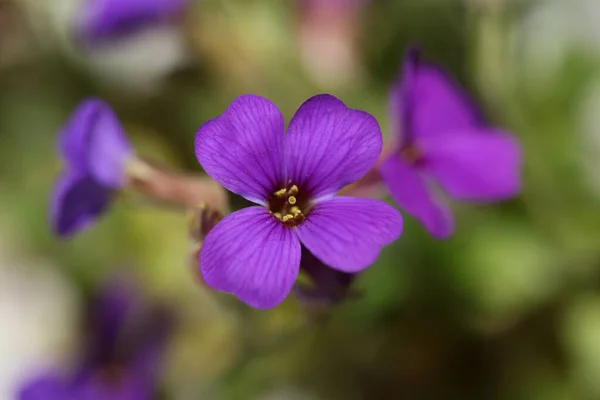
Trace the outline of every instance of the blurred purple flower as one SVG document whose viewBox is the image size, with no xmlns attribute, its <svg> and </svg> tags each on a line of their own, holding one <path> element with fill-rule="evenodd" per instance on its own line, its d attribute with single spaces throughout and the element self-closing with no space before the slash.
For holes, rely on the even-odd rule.
<svg viewBox="0 0 600 400">
<path fill-rule="evenodd" d="M 394 124 L 399 136 L 398 148 L 379 165 L 379 171 L 392 197 L 399 206 L 420 221 L 432 235 L 438 238 L 448 237 L 454 230 L 453 218 L 449 209 L 434 193 L 431 183 L 435 182 L 450 197 L 458 200 L 491 201 L 506 199 L 516 195 L 520 190 L 520 176 L 521 154 L 519 142 L 508 133 L 499 129 L 486 126 L 469 98 L 447 74 L 436 66 L 421 62 L 419 50 L 413 48 L 409 50 L 404 61 L 402 78 L 392 87 L 390 105 Z"/>
<path fill-rule="evenodd" d="M 99 41 L 133 32 L 150 25 L 154 25 L 168 21 L 181 15 L 185 9 L 188 0 L 86 0 L 80 12 L 77 24 L 79 34 L 88 41 Z"/>
<path fill-rule="evenodd" d="M 146 303 L 137 289 L 128 282 L 118 281 L 110 284 L 92 302 L 87 314 L 84 347 L 73 368 L 68 370 L 57 369 L 53 371 L 49 371 L 25 383 L 19 394 L 19 400 L 148 400 L 156 397 L 157 383 L 163 362 L 164 350 L 174 322 L 173 316 L 167 308 L 161 305 L 150 305 Z"/>
<path fill-rule="evenodd" d="M 283 301 L 293 286 L 299 271 L 302 244 L 317 257 L 332 268 L 345 272 L 358 272 L 374 262 L 383 246 L 398 238 L 402 229 L 402 219 L 399 212 L 382 201 L 370 199 L 334 196 L 339 189 L 361 178 L 375 163 L 381 151 L 382 139 L 378 123 L 370 114 L 346 107 L 343 102 L 330 95 L 318 95 L 306 101 L 291 120 L 286 135 L 283 116 L 274 104 L 259 96 L 245 95 L 235 100 L 222 115 L 201 125 L 195 139 L 195 149 L 198 160 L 207 173 L 229 190 L 261 206 L 248 207 L 225 217 L 208 234 L 200 252 L 200 269 L 205 282 L 214 289 L 234 294 L 252 307 L 264 309 L 273 307 Z"/>
<path fill-rule="evenodd" d="M 118 121 L 109 106 L 100 100 L 90 99 L 83 102 L 75 111 L 70 120 L 63 129 L 59 139 L 59 152 L 66 164 L 65 169 L 54 186 L 51 204 L 51 221 L 55 232 L 60 236 L 68 236 L 86 228 L 107 209 L 114 192 L 124 186 L 126 161 L 133 155 L 133 151 Z"/>
</svg>

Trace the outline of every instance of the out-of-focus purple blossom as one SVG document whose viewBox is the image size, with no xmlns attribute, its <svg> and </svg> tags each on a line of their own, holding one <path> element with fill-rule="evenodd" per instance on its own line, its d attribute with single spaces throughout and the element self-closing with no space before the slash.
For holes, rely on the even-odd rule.
<svg viewBox="0 0 600 400">
<path fill-rule="evenodd" d="M 126 281 L 117 281 L 108 285 L 91 303 L 85 323 L 85 337 L 82 350 L 72 367 L 47 371 L 24 384 L 18 396 L 19 400 L 147 400 L 155 398 L 167 340 L 172 329 L 174 320 L 170 311 L 164 306 L 147 304 L 135 286 Z"/>
<path fill-rule="evenodd" d="M 103 40 L 128 34 L 150 26 L 169 22 L 183 14 L 189 0 L 85 0 L 77 20 L 77 32 L 81 37 L 90 42 Z"/>
<path fill-rule="evenodd" d="M 207 173 L 229 190 L 259 205 L 237 211 L 221 220 L 207 236 L 200 252 L 199 263 L 204 281 L 214 289 L 233 294 L 251 306 L 263 309 L 274 307 L 286 298 L 293 286 L 299 271 L 302 245 L 331 268 L 349 273 L 361 271 L 375 261 L 383 247 L 398 238 L 402 229 L 402 219 L 399 212 L 384 202 L 372 199 L 334 196 L 341 188 L 361 178 L 376 162 L 382 147 L 382 136 L 378 123 L 370 114 L 346 107 L 344 103 L 330 95 L 318 95 L 306 101 L 295 114 L 285 132 L 283 116 L 274 104 L 259 96 L 245 95 L 235 100 L 222 115 L 203 124 L 196 134 L 195 149 L 198 160 Z"/>
<path fill-rule="evenodd" d="M 453 217 L 448 207 L 435 193 L 434 183 L 450 197 L 457 200 L 490 202 L 514 197 L 520 190 L 521 149 L 518 141 L 509 133 L 500 129 L 487 126 L 473 103 L 455 82 L 439 67 L 421 61 L 419 50 L 411 48 L 405 58 L 401 77 L 391 90 L 390 109 L 399 139 L 397 149 L 379 165 L 379 171 L 392 197 L 399 206 L 420 221 L 432 235 L 438 238 L 448 237 L 454 230 Z"/>
<path fill-rule="evenodd" d="M 123 187 L 125 180 L 125 167 L 127 162 L 133 155 L 133 151 L 119 123 L 110 107 L 101 100 L 89 99 L 81 103 L 63 129 L 59 138 L 59 152 L 66 165 L 64 170 L 54 186 L 50 212 L 52 225 L 56 234 L 63 237 L 71 235 L 88 227 L 107 209 L 115 191 Z"/>
<path fill-rule="evenodd" d="M 357 275 L 358 274 L 348 273 L 328 267 L 311 253 L 303 247 L 300 265 L 301 270 L 309 277 L 312 284 L 298 283 L 294 286 L 293 292 L 295 296 L 300 302 L 309 306 L 329 306 L 334 305 L 344 300 L 349 297 L 353 297 L 356 293 L 349 290 Z"/>
</svg>

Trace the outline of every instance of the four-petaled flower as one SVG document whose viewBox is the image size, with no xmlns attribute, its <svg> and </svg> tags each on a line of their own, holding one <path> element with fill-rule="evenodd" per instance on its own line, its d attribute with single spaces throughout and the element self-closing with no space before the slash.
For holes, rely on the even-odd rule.
<svg viewBox="0 0 600 400">
<path fill-rule="evenodd" d="M 88 41 L 96 41 L 118 36 L 135 31 L 149 25 L 160 23 L 181 15 L 184 10 L 188 0 L 86 0 L 79 15 L 77 29 L 79 34 Z"/>
<path fill-rule="evenodd" d="M 224 218 L 207 235 L 199 256 L 200 269 L 205 282 L 214 289 L 233 294 L 251 306 L 263 309 L 274 307 L 286 298 L 298 276 L 301 254 L 301 244 L 325 264 L 340 271 L 354 273 L 364 269 L 374 262 L 383 247 L 398 238 L 402 229 L 402 219 L 399 212 L 384 202 L 372 199 L 345 197 L 334 197 L 338 190 L 362 177 L 376 162 L 382 147 L 382 135 L 377 121 L 370 114 L 346 107 L 343 102 L 330 95 L 318 95 L 306 101 L 292 119 L 286 133 L 283 116 L 274 104 L 259 96 L 245 95 L 235 100 L 222 115 L 202 125 L 196 135 L 195 148 L 197 159 L 207 173 L 229 190 L 259 205 L 240 210 Z"/>
<path fill-rule="evenodd" d="M 18 398 L 24 400 L 143 400 L 155 398 L 165 351 L 175 320 L 171 310 L 162 304 L 149 304 L 143 296 L 138 287 L 131 282 L 118 280 L 110 283 L 100 291 L 97 298 L 93 299 L 86 315 L 84 347 L 82 353 L 75 357 L 76 363 L 69 368 L 59 368 L 45 371 L 29 380 L 22 386 Z"/>
<path fill-rule="evenodd" d="M 392 197 L 401 208 L 419 220 L 434 237 L 443 238 L 451 235 L 454 229 L 453 219 L 449 210 L 434 194 L 429 183 L 435 182 L 450 197 L 458 200 L 489 201 L 505 199 L 516 195 L 520 189 L 520 171 L 521 159 L 520 146 L 515 138 L 500 129 L 487 127 L 482 121 L 478 112 L 468 98 L 454 82 L 439 68 L 421 61 L 418 50 L 413 48 L 408 53 L 404 62 L 402 78 L 392 87 L 390 107 L 399 137 L 399 142 L 395 150 L 379 166 L 380 173 Z"/>
<path fill-rule="evenodd" d="M 59 137 L 59 152 L 66 164 L 65 169 L 55 184 L 51 204 L 51 223 L 58 236 L 68 236 L 89 227 L 107 208 L 115 191 L 123 187 L 125 180 L 125 169 L 127 162 L 133 155 L 133 151 L 118 121 L 109 106 L 100 100 L 90 99 L 83 102 L 75 111 Z"/>
</svg>

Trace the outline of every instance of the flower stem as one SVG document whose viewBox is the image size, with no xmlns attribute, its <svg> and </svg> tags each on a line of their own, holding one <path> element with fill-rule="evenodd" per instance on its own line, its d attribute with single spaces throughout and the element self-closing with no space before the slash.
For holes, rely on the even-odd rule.
<svg viewBox="0 0 600 400">
<path fill-rule="evenodd" d="M 132 189 L 155 201 L 177 206 L 187 210 L 202 205 L 210 209 L 218 210 L 225 214 L 228 208 L 228 201 L 227 194 L 223 187 L 215 181 L 206 176 L 199 176 L 179 173 L 167 170 L 161 166 L 157 166 L 139 158 L 135 158 L 129 164 L 127 170 L 127 187 Z"/>
</svg>

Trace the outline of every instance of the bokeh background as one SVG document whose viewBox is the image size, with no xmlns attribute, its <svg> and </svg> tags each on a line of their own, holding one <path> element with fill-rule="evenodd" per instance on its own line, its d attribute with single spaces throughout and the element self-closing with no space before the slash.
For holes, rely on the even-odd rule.
<svg viewBox="0 0 600 400">
<path fill-rule="evenodd" d="M 109 277 L 123 270 L 138 277 L 152 299 L 167 300 L 175 306 L 180 320 L 169 346 L 161 378 L 164 399 L 599 399 L 600 391 L 600 1 L 596 0 L 374 0 L 332 11 L 310 10 L 292 0 L 204 0 L 194 3 L 170 32 L 154 32 L 94 48 L 77 45 L 70 28 L 78 0 L 0 0 L 0 399 L 13 400 L 20 381 L 42 365 L 69 360 L 81 339 L 78 328 L 86 298 Z M 81 99 L 94 94 L 112 105 L 139 152 L 179 170 L 202 173 L 193 153 L 193 137 L 200 124 L 218 114 L 239 94 L 252 93 L 268 97 L 280 107 L 287 120 L 304 100 L 316 93 L 330 93 L 376 116 L 385 134 L 390 136 L 387 103 L 389 84 L 396 78 L 403 53 L 410 42 L 421 45 L 425 58 L 445 66 L 476 97 L 489 120 L 514 132 L 524 148 L 523 191 L 518 199 L 494 205 L 452 204 L 457 216 L 457 232 L 450 240 L 436 241 L 407 215 L 404 233 L 355 283 L 364 296 L 338 305 L 326 319 L 316 319 L 292 298 L 271 311 L 255 311 L 227 296 L 216 295 L 196 283 L 187 264 L 189 245 L 185 215 L 128 199 L 117 202 L 109 214 L 89 231 L 65 241 L 52 236 L 48 221 L 48 198 L 60 165 L 54 146 L 58 130 Z"/>
</svg>

